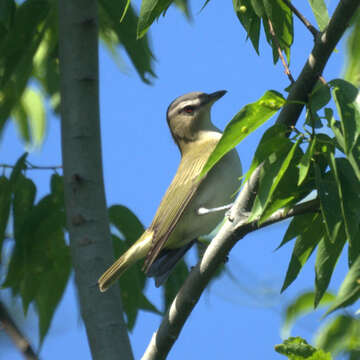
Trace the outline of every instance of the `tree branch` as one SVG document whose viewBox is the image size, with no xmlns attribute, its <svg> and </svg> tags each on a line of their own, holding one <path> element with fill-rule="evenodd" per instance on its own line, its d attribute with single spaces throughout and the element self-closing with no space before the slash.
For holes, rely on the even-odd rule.
<svg viewBox="0 0 360 360">
<path fill-rule="evenodd" d="M 0 323 L 10 338 L 11 338 L 15 345 L 22 354 L 25 359 L 30 360 L 37 360 L 38 358 L 30 343 L 22 333 L 20 329 L 17 326 L 3 303 L 0 300 Z"/>
<path fill-rule="evenodd" d="M 292 3 L 288 0 L 282 0 L 292 11 L 307 28 L 313 34 L 314 38 L 316 38 L 319 32 L 307 19 L 304 15 L 302 15 Z"/>
<path fill-rule="evenodd" d="M 198 301 L 203 291 L 206 287 L 219 266 L 225 261 L 230 250 L 234 247 L 237 242 L 248 234 L 259 229 L 284 220 L 291 217 L 311 212 L 319 211 L 319 201 L 317 199 L 299 204 L 289 210 L 281 209 L 277 211 L 269 218 L 261 224 L 256 221 L 248 222 L 247 217 L 240 213 L 232 214 L 236 217 L 227 220 L 219 232 L 211 242 L 197 266 L 192 269 L 188 277 L 175 298 L 164 318 L 158 330 L 153 336 L 143 357 L 142 360 L 156 360 L 165 358 L 178 337 L 185 322 Z M 243 201 L 239 195 L 232 209 L 240 209 Z"/>
<path fill-rule="evenodd" d="M 244 212 L 250 211 L 255 196 L 262 164 L 260 164 L 243 188 L 232 208 L 228 219 L 208 247 L 203 257 L 190 273 L 168 310 L 159 328 L 152 338 L 143 356 L 143 360 L 164 359 L 170 350 L 179 335 L 184 324 L 219 265 L 223 262 L 234 245 L 248 233 L 260 227 L 255 222 L 248 223 Z M 342 0 L 336 9 L 325 31 L 317 36 L 313 49 L 298 79 L 292 86 L 286 104 L 282 110 L 277 121 L 285 124 L 291 128 L 295 125 L 307 100 L 308 96 L 314 87 L 337 43 L 345 31 L 352 16 L 360 4 L 359 0 Z M 311 211 L 318 211 L 317 199 L 311 202 L 300 204 L 294 207 L 291 211 L 279 210 L 260 226 L 266 226 L 292 216 Z"/>
<path fill-rule="evenodd" d="M 329 58 L 334 50 L 336 45 L 346 30 L 353 15 L 360 4 L 359 0 L 341 0 L 338 5 L 326 29 L 316 37 L 315 43 L 313 48 L 297 80 L 293 85 L 290 90 L 286 105 L 283 107 L 277 120 L 278 123 L 283 123 L 289 126 L 295 125 L 300 115 L 305 103 L 308 101 L 308 97 L 322 73 Z"/>
<path fill-rule="evenodd" d="M 75 274 L 75 279 L 79 295 L 81 312 L 85 324 L 93 360 L 116 360 L 120 357 L 125 360 L 133 358 L 126 326 L 124 322 L 119 287 L 115 286 L 105 294 L 98 292 L 97 279 L 113 260 L 113 254 L 104 189 L 101 153 L 98 88 L 98 21 L 96 0 L 59 0 L 59 38 L 61 101 L 61 128 L 65 199 L 68 231 L 70 236 L 70 244 Z"/>
</svg>

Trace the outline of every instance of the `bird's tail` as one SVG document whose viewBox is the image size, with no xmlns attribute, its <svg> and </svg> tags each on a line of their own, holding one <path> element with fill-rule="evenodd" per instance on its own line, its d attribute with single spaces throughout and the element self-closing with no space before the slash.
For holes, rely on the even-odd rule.
<svg viewBox="0 0 360 360">
<path fill-rule="evenodd" d="M 105 292 L 123 273 L 137 261 L 145 257 L 151 246 L 152 233 L 147 231 L 136 241 L 137 242 L 133 245 L 121 256 L 112 264 L 99 279 L 98 282 L 99 288 L 101 292 Z"/>
</svg>

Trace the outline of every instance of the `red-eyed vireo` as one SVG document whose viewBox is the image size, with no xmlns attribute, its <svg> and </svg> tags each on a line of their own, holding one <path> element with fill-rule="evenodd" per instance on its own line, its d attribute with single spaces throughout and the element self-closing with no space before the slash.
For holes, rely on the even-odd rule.
<svg viewBox="0 0 360 360">
<path fill-rule="evenodd" d="M 143 234 L 98 280 L 100 290 L 104 291 L 136 261 L 145 258 L 144 269 L 147 275 L 155 278 L 156 286 L 160 286 L 166 279 L 173 268 L 199 236 L 208 234 L 217 226 L 224 216 L 225 210 L 199 216 L 197 211 L 201 208 L 215 208 L 231 202 L 231 197 L 239 187 L 239 178 L 241 174 L 241 164 L 236 150 L 232 150 L 213 167 L 208 174 L 199 180 L 199 175 L 209 156 L 214 149 L 222 134 L 212 123 L 210 119 L 210 113 L 213 103 L 222 97 L 227 91 L 220 91 L 209 94 L 198 92 L 193 92 L 179 97 L 172 102 L 167 111 L 167 121 L 174 140 L 178 146 L 181 153 L 181 161 L 174 178 L 164 196 L 150 226 Z"/>
</svg>

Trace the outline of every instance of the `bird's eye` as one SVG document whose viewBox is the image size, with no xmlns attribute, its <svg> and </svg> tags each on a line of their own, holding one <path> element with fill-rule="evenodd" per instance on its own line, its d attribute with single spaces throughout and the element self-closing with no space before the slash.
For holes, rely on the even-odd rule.
<svg viewBox="0 0 360 360">
<path fill-rule="evenodd" d="M 193 113 L 195 108 L 193 107 L 195 106 L 187 106 L 183 108 L 183 111 L 189 114 Z"/>
</svg>

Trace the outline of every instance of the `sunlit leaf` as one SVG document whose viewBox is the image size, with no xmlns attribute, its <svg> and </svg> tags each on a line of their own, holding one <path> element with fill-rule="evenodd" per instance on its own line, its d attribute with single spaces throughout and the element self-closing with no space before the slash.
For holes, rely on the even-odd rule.
<svg viewBox="0 0 360 360">
<path fill-rule="evenodd" d="M 321 31 L 326 27 L 330 20 L 327 8 L 324 0 L 308 0 L 311 7 L 317 23 Z"/>
<path fill-rule="evenodd" d="M 357 11 L 357 13 L 352 20 L 353 24 L 350 35 L 348 36 L 347 43 L 347 50 L 345 53 L 346 57 L 346 61 L 344 79 L 352 83 L 355 87 L 360 88 L 360 61 L 359 63 L 360 53 L 360 11 Z"/>
<path fill-rule="evenodd" d="M 331 353 L 325 353 L 322 349 L 317 349 L 310 345 L 303 339 L 299 337 L 291 337 L 285 341 L 281 344 L 275 346 L 275 351 L 283 355 L 287 356 L 289 360 L 332 360 Z"/>
<path fill-rule="evenodd" d="M 200 176 L 202 176 L 208 172 L 225 154 L 231 150 L 244 139 L 270 118 L 284 105 L 285 101 L 281 94 L 280 94 L 275 91 L 268 91 L 257 101 L 247 105 L 241 110 L 234 117 L 226 127 L 222 136 L 216 147 L 204 167 Z"/>
</svg>

